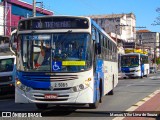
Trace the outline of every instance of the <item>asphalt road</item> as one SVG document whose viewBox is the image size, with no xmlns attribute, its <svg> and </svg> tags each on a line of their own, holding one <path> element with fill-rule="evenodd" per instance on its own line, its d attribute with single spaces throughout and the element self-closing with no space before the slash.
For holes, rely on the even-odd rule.
<svg viewBox="0 0 160 120">
<path fill-rule="evenodd" d="M 45 119 L 50 120 L 50 119 L 63 120 L 79 119 L 88 120 L 92 119 L 101 120 L 111 120 L 112 118 L 106 116 L 108 115 L 112 112 L 121 112 L 126 110 L 136 103 L 141 100 L 155 91 L 160 89 L 160 78 L 159 71 L 157 74 L 153 74 L 147 78 L 139 79 L 125 79 L 119 80 L 119 84 L 117 86 L 114 90 L 114 95 L 107 95 L 103 98 L 103 102 L 101 103 L 97 109 L 89 109 L 87 105 L 85 106 L 73 106 L 69 107 L 65 106 L 59 107 L 51 106 L 46 110 L 38 111 L 34 104 L 15 104 L 14 101 L 14 97 L 12 96 L 11 98 L 9 97 L 3 99 L 3 96 L 0 96 L 0 111 L 19 111 L 17 112 L 24 111 L 37 112 L 41 112 L 42 116 L 51 116 L 46 118 Z M 43 117 L 40 119 L 44 119 L 45 118 Z"/>
</svg>

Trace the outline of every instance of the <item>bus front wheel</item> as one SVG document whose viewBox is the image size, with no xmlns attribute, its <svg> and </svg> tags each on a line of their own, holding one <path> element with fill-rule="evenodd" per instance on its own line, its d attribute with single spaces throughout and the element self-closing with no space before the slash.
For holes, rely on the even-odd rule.
<svg viewBox="0 0 160 120">
<path fill-rule="evenodd" d="M 99 104 L 99 100 L 98 100 L 94 103 L 89 104 L 89 108 L 95 109 L 98 108 Z"/>
<path fill-rule="evenodd" d="M 48 106 L 48 104 L 40 104 L 36 103 L 36 107 L 39 109 L 46 109 Z"/>
<path fill-rule="evenodd" d="M 114 76 L 113 78 L 112 85 L 112 90 L 107 94 L 110 95 L 114 95 Z"/>
<path fill-rule="evenodd" d="M 94 103 L 90 103 L 89 106 L 89 108 L 95 109 L 98 108 L 100 102 L 101 104 L 102 100 L 102 80 L 100 80 L 98 92 L 97 90 L 97 94 L 99 95 L 99 99 Z"/>
</svg>

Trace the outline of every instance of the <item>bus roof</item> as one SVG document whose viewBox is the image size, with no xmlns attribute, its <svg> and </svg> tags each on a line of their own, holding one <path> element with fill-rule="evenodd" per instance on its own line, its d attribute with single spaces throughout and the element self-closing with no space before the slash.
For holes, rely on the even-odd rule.
<svg viewBox="0 0 160 120">
<path fill-rule="evenodd" d="M 90 20 L 92 18 L 84 16 L 79 16 L 65 15 L 47 15 L 45 16 L 39 16 L 26 18 L 20 20 L 19 22 L 22 21 L 34 19 L 41 18 L 48 18 L 53 17 L 51 18 L 58 17 L 66 17 L 70 18 L 68 17 L 77 18 L 85 18 Z"/>
<path fill-rule="evenodd" d="M 89 25 L 93 24 L 96 28 L 100 30 L 100 32 L 101 32 L 114 42 L 116 44 L 117 44 L 115 40 L 114 40 L 100 27 L 92 18 L 85 16 L 78 16 L 64 15 L 53 15 L 55 16 L 51 15 L 47 15 L 45 16 L 39 16 L 27 18 L 20 20 L 19 22 L 27 20 L 31 20 L 34 19 L 32 20 L 39 18 L 53 18 L 60 17 L 73 18 L 84 18 L 88 19 L 91 24 Z"/>
<path fill-rule="evenodd" d="M 148 56 L 146 54 L 138 53 L 127 53 L 120 56 L 131 55 L 141 55 Z"/>
</svg>

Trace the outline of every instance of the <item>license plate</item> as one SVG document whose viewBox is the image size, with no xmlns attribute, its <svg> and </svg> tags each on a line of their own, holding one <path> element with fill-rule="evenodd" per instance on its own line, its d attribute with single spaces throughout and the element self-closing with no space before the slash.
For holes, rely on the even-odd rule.
<svg viewBox="0 0 160 120">
<path fill-rule="evenodd" d="M 54 88 L 63 88 L 68 87 L 68 83 L 54 83 Z"/>
<path fill-rule="evenodd" d="M 57 99 L 57 94 L 45 94 L 45 99 Z"/>
</svg>

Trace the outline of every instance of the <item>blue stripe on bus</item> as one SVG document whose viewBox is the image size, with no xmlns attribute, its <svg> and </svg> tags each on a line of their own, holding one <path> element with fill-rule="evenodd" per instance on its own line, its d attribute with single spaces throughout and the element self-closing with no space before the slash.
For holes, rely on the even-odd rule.
<svg viewBox="0 0 160 120">
<path fill-rule="evenodd" d="M 121 70 L 123 72 L 129 72 L 130 67 L 122 67 Z"/>
<path fill-rule="evenodd" d="M 102 83 L 104 79 L 103 66 L 104 62 L 103 64 L 103 60 L 99 59 L 95 62 L 97 62 L 96 65 L 97 65 L 96 68 L 96 73 L 94 77 L 95 77 L 94 88 L 94 94 L 93 101 L 95 102 L 100 99 L 100 94 L 98 94 L 99 92 L 100 79 L 102 79 Z M 102 90 L 103 92 L 103 87 Z"/>
<path fill-rule="evenodd" d="M 141 67 L 141 77 L 143 72 L 143 76 L 144 74 L 144 64 L 142 64 Z"/>
<path fill-rule="evenodd" d="M 20 82 L 26 86 L 33 88 L 44 88 L 42 89 L 47 88 L 49 88 L 51 86 L 51 82 L 49 81 L 47 81 L 43 82 L 45 81 L 40 81 L 32 80 L 32 78 L 36 77 L 34 76 L 35 77 L 30 77 L 30 79 L 24 78 L 23 76 L 24 74 L 20 72 L 16 73 L 20 75 L 17 76 L 19 76 L 19 80 L 22 81 Z M 45 78 L 48 79 L 51 77 L 47 76 L 44 75 Z M 43 78 L 43 75 L 42 76 Z"/>
</svg>

